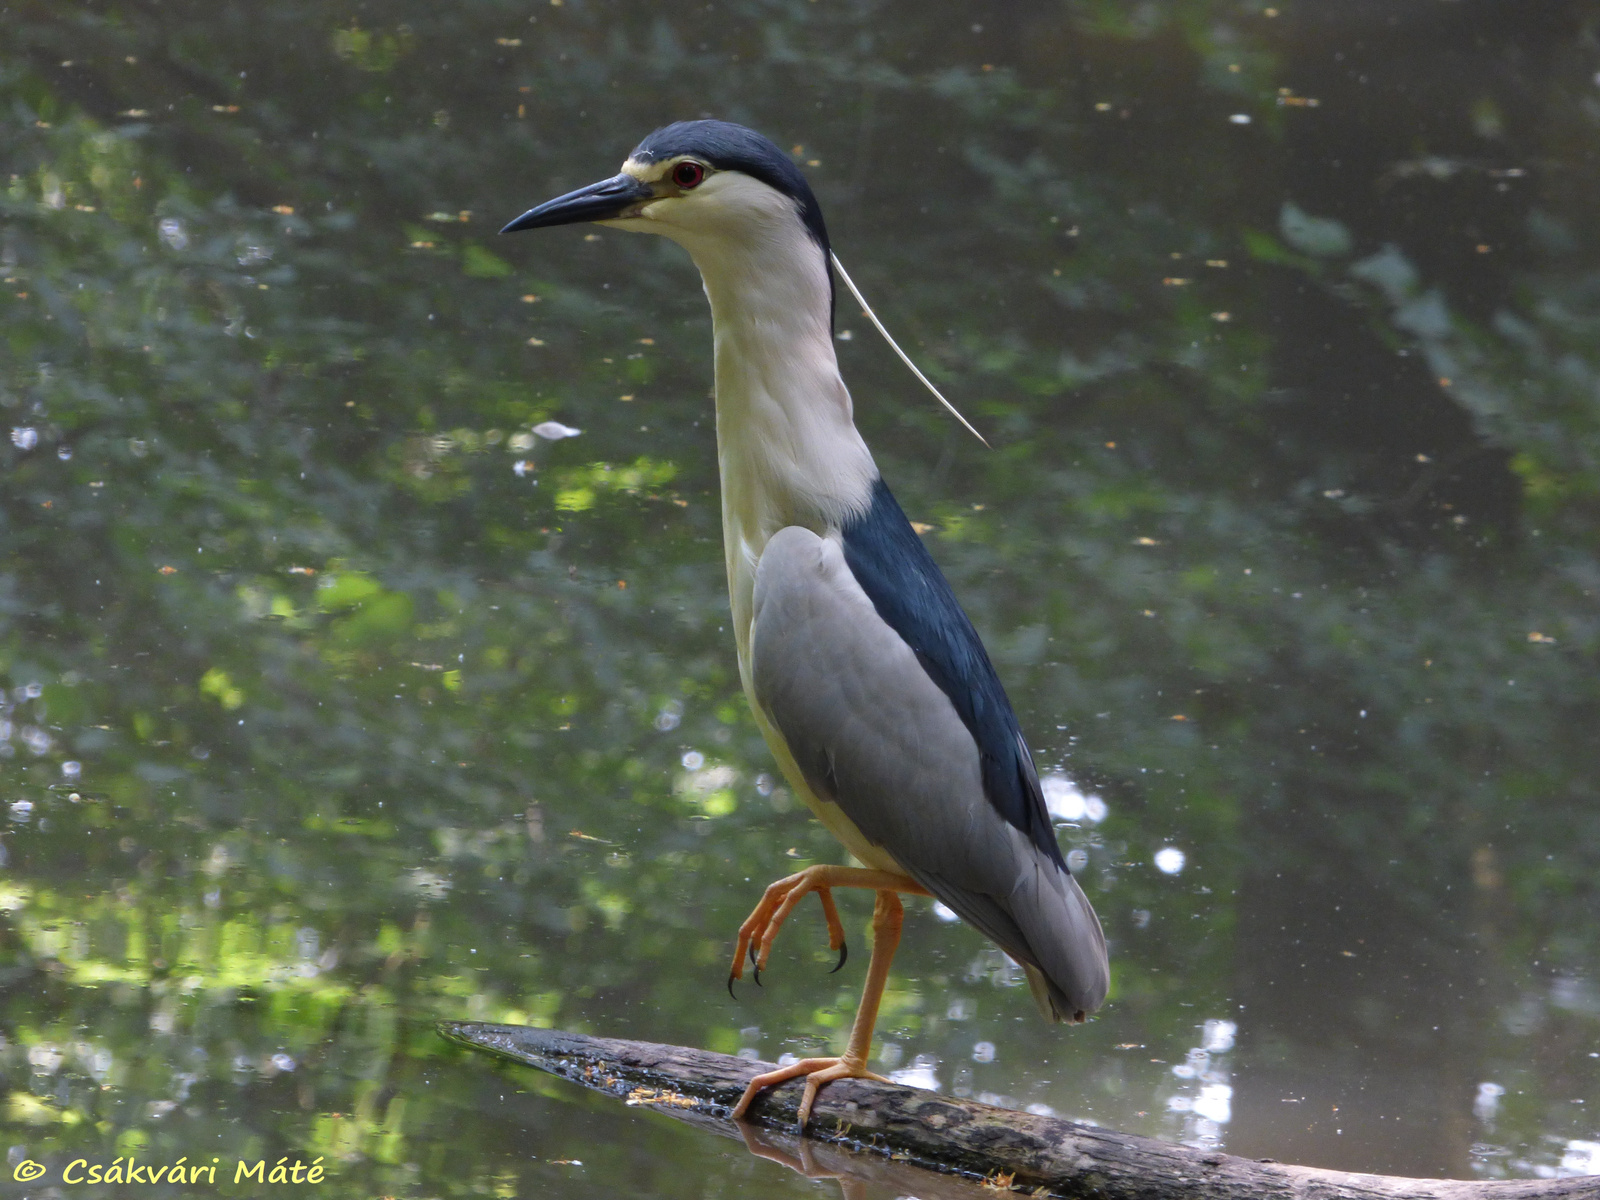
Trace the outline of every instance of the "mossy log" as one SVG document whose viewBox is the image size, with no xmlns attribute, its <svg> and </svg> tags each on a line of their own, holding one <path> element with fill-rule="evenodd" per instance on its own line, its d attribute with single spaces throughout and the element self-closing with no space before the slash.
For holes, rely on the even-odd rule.
<svg viewBox="0 0 1600 1200">
<path fill-rule="evenodd" d="M 798 1080 L 769 1091 L 753 1104 L 746 1124 L 726 1118 L 750 1077 L 772 1065 L 685 1047 L 595 1037 L 517 1026 L 450 1022 L 439 1027 L 449 1040 L 552 1073 L 642 1107 L 649 1107 L 744 1139 L 753 1151 L 815 1174 L 891 1182 L 894 1167 L 913 1167 L 963 1179 L 947 1196 L 1014 1194 L 1106 1200 L 1493 1200 L 1600 1200 L 1600 1175 L 1547 1180 L 1477 1181 L 1408 1178 L 1304 1167 L 1207 1151 L 1062 1119 L 1012 1111 L 915 1088 L 857 1080 L 830 1083 L 820 1092 L 804 1139 L 793 1137 L 801 1088 Z"/>
</svg>

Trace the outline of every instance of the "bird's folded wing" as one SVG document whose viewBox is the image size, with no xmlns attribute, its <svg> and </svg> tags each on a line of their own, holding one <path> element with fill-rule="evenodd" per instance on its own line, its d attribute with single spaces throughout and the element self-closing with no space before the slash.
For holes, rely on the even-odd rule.
<svg viewBox="0 0 1600 1200">
<path fill-rule="evenodd" d="M 869 843 L 882 847 L 906 872 L 1019 961 L 1043 974 L 1047 1014 L 1071 1020 L 1098 1006 L 1105 993 L 1105 949 L 1098 922 L 1075 880 L 1000 816 L 985 797 L 977 745 L 944 692 L 930 678 L 910 647 L 880 616 L 852 575 L 837 542 L 794 526 L 775 534 L 764 549 L 756 574 L 750 656 L 753 690 L 768 719 L 781 734 L 811 789 L 839 807 Z"/>
</svg>

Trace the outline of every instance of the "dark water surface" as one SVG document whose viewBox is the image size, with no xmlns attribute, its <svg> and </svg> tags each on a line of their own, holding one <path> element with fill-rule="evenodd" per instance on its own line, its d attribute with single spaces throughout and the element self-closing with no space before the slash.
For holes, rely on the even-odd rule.
<svg viewBox="0 0 1600 1200">
<path fill-rule="evenodd" d="M 843 854 L 780 785 L 739 692 L 723 582 L 705 298 L 684 254 L 665 242 L 582 228 L 498 240 L 493 230 L 537 201 L 608 174 L 656 124 L 711 113 L 761 128 L 806 164 L 843 260 L 905 344 L 995 443 L 987 452 L 942 415 L 845 303 L 838 347 L 864 434 L 996 656 L 1113 949 L 1112 1000 L 1087 1028 L 1045 1027 L 1013 968 L 975 932 L 913 901 L 880 1027 L 879 1064 L 944 1089 L 1245 1154 L 1354 1169 L 1491 1178 L 1600 1170 L 1600 4 L 916 2 L 386 3 L 13 0 L 0 10 L 0 876 L 0 1078 L 6 1195 L 110 1195 L 58 1182 L 67 1163 L 322 1160 L 332 1193 L 355 1196 L 797 1196 L 833 1192 L 724 1140 L 451 1050 L 432 1031 L 440 1017 L 515 1021 L 776 1056 L 842 1043 L 867 956 L 833 976 L 813 908 L 789 925 L 761 990 L 723 991 L 732 933 L 769 878 Z M 854 944 L 864 950 L 870 898 L 840 897 Z M 31 1187 L 12 1180 L 24 1159 L 49 1168 Z"/>
</svg>

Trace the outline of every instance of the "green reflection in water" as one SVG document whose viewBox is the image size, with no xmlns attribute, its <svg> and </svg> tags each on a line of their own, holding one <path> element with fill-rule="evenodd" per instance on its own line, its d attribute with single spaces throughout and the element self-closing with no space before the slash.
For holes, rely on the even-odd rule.
<svg viewBox="0 0 1600 1200">
<path fill-rule="evenodd" d="M 706 110 L 769 130 L 809 165 L 842 257 L 899 336 L 998 446 L 970 446 L 843 307 L 840 350 L 864 431 L 990 644 L 1053 785 L 1113 946 L 1113 1006 L 1084 1031 L 1038 1025 L 1013 970 L 974 933 L 914 908 L 881 1024 L 883 1063 L 975 1094 L 1280 1159 L 1423 1173 L 1525 1174 L 1583 1166 L 1600 1096 L 1596 926 L 1596 295 L 1591 64 L 1561 21 L 1515 30 L 1520 65 L 1486 67 L 1479 18 L 1402 6 L 1392 29 L 1194 2 L 1163 9 L 1108 3 L 977 17 L 945 6 L 749 4 L 692 13 L 572 1 L 539 9 L 259 7 L 12 5 L 0 65 L 7 147 L 0 200 L 4 746 L 0 966 L 6 1144 L 36 1161 L 323 1156 L 352 1194 L 713 1194 L 809 1187 L 679 1129 L 456 1056 L 430 1032 L 439 1016 L 523 1021 L 773 1056 L 842 1040 L 860 976 L 831 976 L 816 914 L 794 924 L 760 993 L 722 998 L 730 935 L 769 877 L 840 853 L 786 796 L 744 711 L 727 638 L 709 399 L 709 323 L 692 269 L 669 247 L 579 233 L 502 246 L 490 232 L 529 204 L 609 170 L 656 123 Z M 1444 45 L 1462 68 L 1415 82 Z M 1177 875 L 1152 865 L 1166 845 L 1187 855 Z M 869 914 L 844 898 L 857 946 Z"/>
</svg>

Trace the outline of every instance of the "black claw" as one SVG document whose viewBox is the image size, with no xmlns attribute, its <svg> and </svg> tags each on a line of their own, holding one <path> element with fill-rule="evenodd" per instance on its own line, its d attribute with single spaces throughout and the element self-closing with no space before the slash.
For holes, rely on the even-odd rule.
<svg viewBox="0 0 1600 1200">
<path fill-rule="evenodd" d="M 753 970 L 753 979 L 757 987 L 763 986 L 760 980 L 761 967 L 757 964 Z"/>
<path fill-rule="evenodd" d="M 840 948 L 839 959 L 835 967 L 830 970 L 829 974 L 836 973 L 843 968 L 846 963 L 848 956 L 848 943 L 842 943 Z"/>
<path fill-rule="evenodd" d="M 731 999 L 738 1000 L 734 991 L 734 985 L 735 977 L 731 972 L 729 978 L 728 976 L 727 987 Z"/>
<path fill-rule="evenodd" d="M 753 940 L 748 949 L 747 953 L 749 961 L 753 965 L 757 964 L 757 953 Z"/>
</svg>

